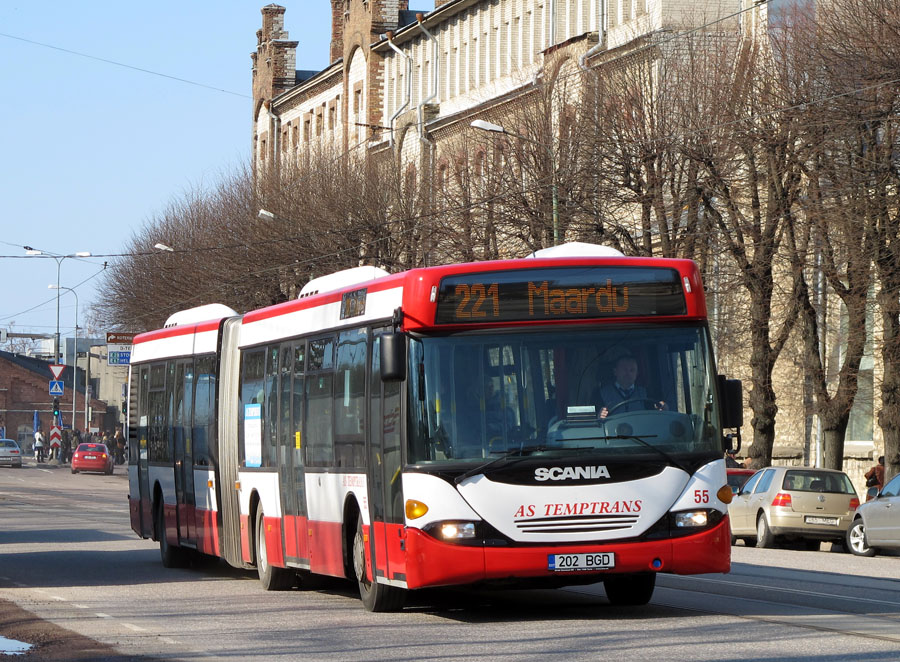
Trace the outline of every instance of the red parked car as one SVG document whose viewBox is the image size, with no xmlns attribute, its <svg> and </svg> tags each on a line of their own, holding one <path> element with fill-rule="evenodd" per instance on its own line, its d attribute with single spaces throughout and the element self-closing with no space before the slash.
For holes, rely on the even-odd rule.
<svg viewBox="0 0 900 662">
<path fill-rule="evenodd" d="M 101 443 L 83 443 L 78 445 L 73 455 L 71 465 L 71 470 L 73 474 L 80 471 L 97 472 L 101 472 L 107 474 L 112 474 L 114 467 L 114 457 L 109 451 L 106 445 Z"/>
</svg>

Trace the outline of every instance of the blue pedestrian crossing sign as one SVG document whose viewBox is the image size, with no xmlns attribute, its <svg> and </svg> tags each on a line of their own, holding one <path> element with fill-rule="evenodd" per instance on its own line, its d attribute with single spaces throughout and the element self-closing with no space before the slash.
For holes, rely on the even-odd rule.
<svg viewBox="0 0 900 662">
<path fill-rule="evenodd" d="M 49 380 L 49 395 L 54 396 L 62 396 L 64 393 L 64 385 L 62 380 Z"/>
</svg>

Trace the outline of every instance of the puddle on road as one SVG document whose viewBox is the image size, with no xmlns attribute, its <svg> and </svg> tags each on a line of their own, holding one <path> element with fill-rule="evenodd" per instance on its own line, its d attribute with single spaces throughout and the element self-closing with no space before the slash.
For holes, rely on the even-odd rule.
<svg viewBox="0 0 900 662">
<path fill-rule="evenodd" d="M 20 655 L 32 648 L 32 644 L 22 642 L 6 638 L 7 637 L 0 636 L 0 655 Z"/>
</svg>

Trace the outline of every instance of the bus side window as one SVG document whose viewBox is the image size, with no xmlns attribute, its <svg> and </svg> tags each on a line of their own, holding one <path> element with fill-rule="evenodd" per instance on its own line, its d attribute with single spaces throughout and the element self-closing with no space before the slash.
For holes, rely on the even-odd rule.
<svg viewBox="0 0 900 662">
<path fill-rule="evenodd" d="M 248 449 L 251 460 L 250 466 L 259 466 L 257 459 L 261 452 L 261 425 L 255 425 L 246 415 L 249 409 L 256 416 L 255 406 L 259 406 L 261 410 L 264 391 L 263 386 L 265 363 L 265 351 L 261 349 L 244 352 L 241 370 L 241 403 L 239 415 L 239 461 L 247 463 Z"/>
<path fill-rule="evenodd" d="M 307 453 L 307 464 L 311 466 L 330 466 L 334 463 L 333 412 L 334 341 L 331 337 L 323 339 L 309 341 L 308 348 L 305 402 L 305 424 L 304 435 Z"/>
<path fill-rule="evenodd" d="M 337 378 L 334 386 L 335 440 L 336 461 L 338 467 L 365 467 L 365 390 L 367 343 L 367 329 L 361 328 L 342 332 L 338 338 L 336 374 Z"/>
</svg>

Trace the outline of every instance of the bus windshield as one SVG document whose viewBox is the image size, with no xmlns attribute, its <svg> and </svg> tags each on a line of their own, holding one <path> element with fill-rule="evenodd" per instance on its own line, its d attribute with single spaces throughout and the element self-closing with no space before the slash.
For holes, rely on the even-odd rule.
<svg viewBox="0 0 900 662">
<path fill-rule="evenodd" d="M 654 452 L 663 456 L 721 452 L 714 374 L 706 329 L 702 325 L 600 327 L 472 333 L 411 338 L 409 356 L 409 462 L 415 464 L 477 461 L 512 453 L 548 453 L 574 451 L 614 458 Z"/>
</svg>

